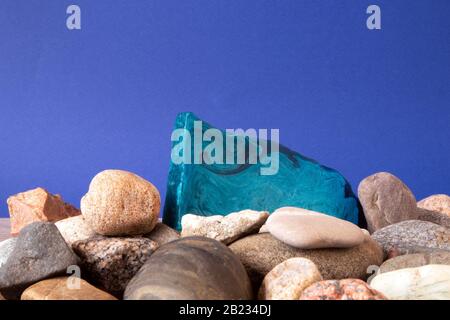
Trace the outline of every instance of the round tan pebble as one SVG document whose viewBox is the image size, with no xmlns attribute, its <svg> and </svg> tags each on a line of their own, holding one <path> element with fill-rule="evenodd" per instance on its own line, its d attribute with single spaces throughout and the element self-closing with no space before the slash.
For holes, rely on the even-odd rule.
<svg viewBox="0 0 450 320">
<path fill-rule="evenodd" d="M 88 193 L 81 200 L 81 208 L 82 214 L 89 225 L 97 234 L 112 236 L 127 235 L 139 235 L 149 233 L 156 225 L 159 213 L 161 200 L 159 192 L 153 184 L 138 176 L 130 172 L 119 170 L 105 170 L 96 175 L 93 179 L 90 184 Z"/>
<path fill-rule="evenodd" d="M 303 258 L 291 258 L 279 264 L 266 275 L 259 290 L 258 299 L 263 300 L 298 300 L 304 289 L 314 283 L 322 280 L 322 277 L 317 267 L 311 260 Z"/>
</svg>

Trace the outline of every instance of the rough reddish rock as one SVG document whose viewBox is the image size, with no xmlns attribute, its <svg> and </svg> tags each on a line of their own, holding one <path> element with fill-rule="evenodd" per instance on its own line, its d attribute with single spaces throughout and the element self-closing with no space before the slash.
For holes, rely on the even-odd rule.
<svg viewBox="0 0 450 320">
<path fill-rule="evenodd" d="M 96 175 L 93 179 L 90 184 L 88 193 L 81 200 L 81 211 L 88 225 L 98 234 L 112 236 L 137 235 L 142 235 L 151 232 L 157 223 L 160 207 L 160 194 L 154 185 L 142 178 L 130 172 L 119 170 L 105 170 Z"/>
<path fill-rule="evenodd" d="M 109 292 L 115 294 L 121 294 L 131 279 L 139 270 L 146 261 L 158 247 L 157 243 L 147 238 L 117 238 L 95 237 L 90 239 L 78 241 L 72 244 L 72 248 L 81 260 L 82 271 L 86 273 L 89 279 L 91 279 L 93 284 L 97 284 Z"/>
<path fill-rule="evenodd" d="M 418 207 L 424 209 L 441 213 L 446 215 L 450 217 L 450 196 L 443 194 L 439 194 L 437 195 L 433 195 L 421 200 L 417 204 Z"/>
<path fill-rule="evenodd" d="M 300 300 L 387 300 L 387 298 L 381 293 L 376 290 L 371 288 L 368 284 L 361 280 L 357 279 L 344 279 L 342 280 L 333 280 L 321 281 L 314 284 L 305 289 L 301 295 Z"/>
<path fill-rule="evenodd" d="M 52 222 L 79 215 L 80 211 L 71 205 L 64 202 L 60 195 L 53 195 L 44 189 L 42 188 L 38 188 L 10 196 L 7 200 L 7 202 L 11 219 L 11 234 L 16 235 L 19 233 L 22 228 L 31 223 L 40 221 L 45 222 Z"/>
<path fill-rule="evenodd" d="M 83 279 L 71 279 L 68 277 L 59 277 L 41 281 L 29 287 L 22 293 L 21 300 L 118 300 L 115 297 L 91 285 Z M 76 280 L 80 286 L 74 287 L 70 287 L 73 286 Z"/>
</svg>

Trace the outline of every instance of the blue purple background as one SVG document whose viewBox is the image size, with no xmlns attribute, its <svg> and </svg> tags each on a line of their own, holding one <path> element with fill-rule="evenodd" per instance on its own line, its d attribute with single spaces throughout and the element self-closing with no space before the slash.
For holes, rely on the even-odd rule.
<svg viewBox="0 0 450 320">
<path fill-rule="evenodd" d="M 181 111 L 192 111 L 205 120 L 221 128 L 279 128 L 283 144 L 342 172 L 356 189 L 360 180 L 376 171 L 390 171 L 404 180 L 419 198 L 435 193 L 450 193 L 450 0 L 331 1 L 197 0 L 67 1 L 1 0 L 0 9 L 0 216 L 7 216 L 6 197 L 41 185 L 78 206 L 93 175 L 106 168 L 118 168 L 133 171 L 153 182 L 164 196 L 170 156 L 170 133 L 176 114 Z M 67 5 L 76 3 L 82 8 L 82 31 L 68 31 L 65 26 Z M 369 31 L 366 27 L 366 7 L 376 3 L 382 8 L 382 31 Z"/>
</svg>

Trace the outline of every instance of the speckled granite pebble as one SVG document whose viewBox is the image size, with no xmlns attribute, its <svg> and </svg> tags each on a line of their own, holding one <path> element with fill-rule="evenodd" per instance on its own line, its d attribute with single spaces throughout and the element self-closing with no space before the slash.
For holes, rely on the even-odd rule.
<svg viewBox="0 0 450 320">
<path fill-rule="evenodd" d="M 387 257 L 392 257 L 405 254 L 424 252 L 431 252 L 437 249 L 440 250 L 450 250 L 450 229 L 444 227 L 427 221 L 412 220 L 408 220 L 385 227 L 372 234 L 372 238 L 382 246 Z"/>
<path fill-rule="evenodd" d="M 304 290 L 299 300 L 388 300 L 383 294 L 372 288 L 366 283 L 358 279 L 344 279 L 342 280 L 330 280 L 317 282 Z"/>
<path fill-rule="evenodd" d="M 82 272 L 86 272 L 94 284 L 98 284 L 107 291 L 112 293 L 118 295 L 123 291 L 130 280 L 139 270 L 145 262 L 158 247 L 157 243 L 146 238 L 111 238 L 98 237 L 75 242 L 72 246 L 75 253 L 81 258 Z"/>
</svg>

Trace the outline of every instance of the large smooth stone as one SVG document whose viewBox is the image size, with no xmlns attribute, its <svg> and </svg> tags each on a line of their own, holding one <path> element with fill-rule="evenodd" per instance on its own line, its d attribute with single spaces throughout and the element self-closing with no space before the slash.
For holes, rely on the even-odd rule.
<svg viewBox="0 0 450 320">
<path fill-rule="evenodd" d="M 113 237 L 109 238 L 103 237 L 96 237 L 90 239 L 78 241 L 72 244 L 73 251 L 80 257 L 83 271 L 94 284 L 97 284 L 109 292 L 119 295 L 124 291 L 128 283 L 139 270 L 145 262 L 158 247 L 157 243 L 147 238 L 119 238 Z"/>
<path fill-rule="evenodd" d="M 446 265 L 427 265 L 422 267 L 414 268 L 402 269 L 381 274 L 374 277 L 370 283 L 371 287 L 381 292 L 390 299 L 395 300 L 450 300 L 450 266 Z"/>
<path fill-rule="evenodd" d="M 199 215 L 209 216 L 218 214 L 223 215 L 247 209 L 272 212 L 276 209 L 285 206 L 294 206 L 328 214 L 358 224 L 358 202 L 352 191 L 351 186 L 341 174 L 279 144 L 279 153 L 274 151 L 271 155 L 273 159 L 279 156 L 279 169 L 277 173 L 272 175 L 262 175 L 260 169 L 268 167 L 259 161 L 255 164 L 250 164 L 248 160 L 243 164 L 196 164 L 191 160 L 191 164 L 182 163 L 177 165 L 171 161 L 169 173 L 163 221 L 170 226 L 181 231 L 181 220 L 182 216 L 189 213 Z M 182 113 L 177 116 L 175 123 L 175 129 L 184 129 L 184 135 L 177 141 L 173 141 L 173 150 L 180 144 L 190 142 L 191 154 L 194 155 L 194 143 L 188 139 L 194 140 L 194 121 L 200 121 L 193 113 Z M 202 122 L 203 133 L 211 127 L 208 123 Z M 255 144 L 254 139 L 246 139 L 246 146 Z M 204 142 L 202 147 L 204 151 L 211 142 Z M 227 140 L 226 134 L 222 131 L 223 142 Z M 236 154 L 237 143 L 234 143 L 234 154 Z"/>
<path fill-rule="evenodd" d="M 436 194 L 438 195 L 433 195 L 421 200 L 417 204 L 418 207 L 424 209 L 437 212 L 450 216 L 450 196 L 443 194 Z"/>
<path fill-rule="evenodd" d="M 330 280 L 317 282 L 304 290 L 299 300 L 388 300 L 383 294 L 372 288 L 366 283 L 364 281 L 357 279 L 345 279 L 341 280 Z"/>
<path fill-rule="evenodd" d="M 384 273 L 401 269 L 418 267 L 431 264 L 439 264 L 450 265 L 450 251 L 435 251 L 437 252 L 423 253 L 409 254 L 395 257 L 391 259 L 385 261 L 380 267 L 379 272 Z"/>
<path fill-rule="evenodd" d="M 16 300 L 20 298 L 22 291 L 34 283 L 44 279 L 64 274 L 67 272 L 67 268 L 78 263 L 77 257 L 68 246 L 56 227 L 53 223 L 45 222 L 35 222 L 24 227 L 19 234 L 15 247 L 9 258 L 0 270 L 0 293 L 7 299 Z"/>
<path fill-rule="evenodd" d="M 382 246 L 386 256 L 389 257 L 393 257 L 406 254 L 426 252 L 432 252 L 438 250 L 450 250 L 450 229 L 444 227 L 427 221 L 413 220 L 408 220 L 385 227 L 372 234 L 372 238 Z"/>
<path fill-rule="evenodd" d="M 374 265 L 379 266 L 383 261 L 383 253 L 381 247 L 367 235 L 363 244 L 350 248 L 307 249 L 301 249 L 290 246 L 277 239 L 268 233 L 260 233 L 243 238 L 231 244 L 229 247 L 240 259 L 247 271 L 253 284 L 254 288 L 258 288 L 266 274 L 271 271 L 274 267 L 288 259 L 298 257 L 306 258 L 315 263 L 324 279 L 336 279 L 355 278 L 366 279 L 368 272 L 368 267 Z"/>
<path fill-rule="evenodd" d="M 115 297 L 91 285 L 83 279 L 72 279 L 68 277 L 59 277 L 41 281 L 31 286 L 24 291 L 21 296 L 21 300 L 118 300 Z"/>
<path fill-rule="evenodd" d="M 266 275 L 259 290 L 258 299 L 261 300 L 298 300 L 303 290 L 313 283 L 322 280 L 322 276 L 314 263 L 308 259 L 302 258 L 291 258 L 279 264 Z"/>
<path fill-rule="evenodd" d="M 245 269 L 237 257 L 223 244 L 213 239 L 202 237 L 188 237 L 168 243 L 159 248 L 147 261 L 138 273 L 129 283 L 123 297 L 128 300 L 221 300 L 252 299 L 252 288 Z"/>
<path fill-rule="evenodd" d="M 43 188 L 38 188 L 21 193 L 8 197 L 7 202 L 10 216 L 11 228 L 11 234 L 15 235 L 19 233 L 22 228 L 31 223 L 40 221 L 47 222 L 53 222 L 70 217 L 80 215 L 80 211 L 73 206 L 63 201 L 60 195 L 53 195 Z"/>
<path fill-rule="evenodd" d="M 432 222 L 450 228 L 450 216 L 440 212 L 428 210 L 417 206 L 416 199 L 411 190 L 397 177 L 387 172 L 380 172 L 366 178 L 360 182 L 358 189 L 358 194 L 368 226 L 368 230 L 372 233 L 389 225 L 408 220 L 420 220 Z"/>
<path fill-rule="evenodd" d="M 145 234 L 151 232 L 157 223 L 160 207 L 160 196 L 158 191 L 155 186 L 148 181 L 130 172 L 119 170 L 106 170 L 97 174 L 93 179 L 90 184 L 88 193 L 81 200 L 81 211 L 88 225 L 98 234 L 110 236 L 139 235 Z"/>
<path fill-rule="evenodd" d="M 1 242 L 0 243 L 0 268 L 4 265 L 13 251 L 14 248 L 17 240 L 17 238 L 10 238 Z"/>
<path fill-rule="evenodd" d="M 223 243 L 228 244 L 249 234 L 256 233 L 265 222 L 269 216 L 268 212 L 261 212 L 250 210 L 243 210 L 243 211 L 231 213 L 229 215 L 225 216 L 216 215 L 207 217 L 190 214 L 184 215 L 182 219 L 182 230 L 181 235 L 182 237 L 191 236 L 202 236 L 214 239 Z"/>
<path fill-rule="evenodd" d="M 269 231 L 274 237 L 285 243 L 297 248 L 306 249 L 329 248 L 342 248 L 353 247 L 362 243 L 365 239 L 365 235 L 358 226 L 347 221 L 323 214 L 299 208 L 288 207 L 278 209 L 272 213 L 268 219 L 266 224 Z"/>
</svg>

